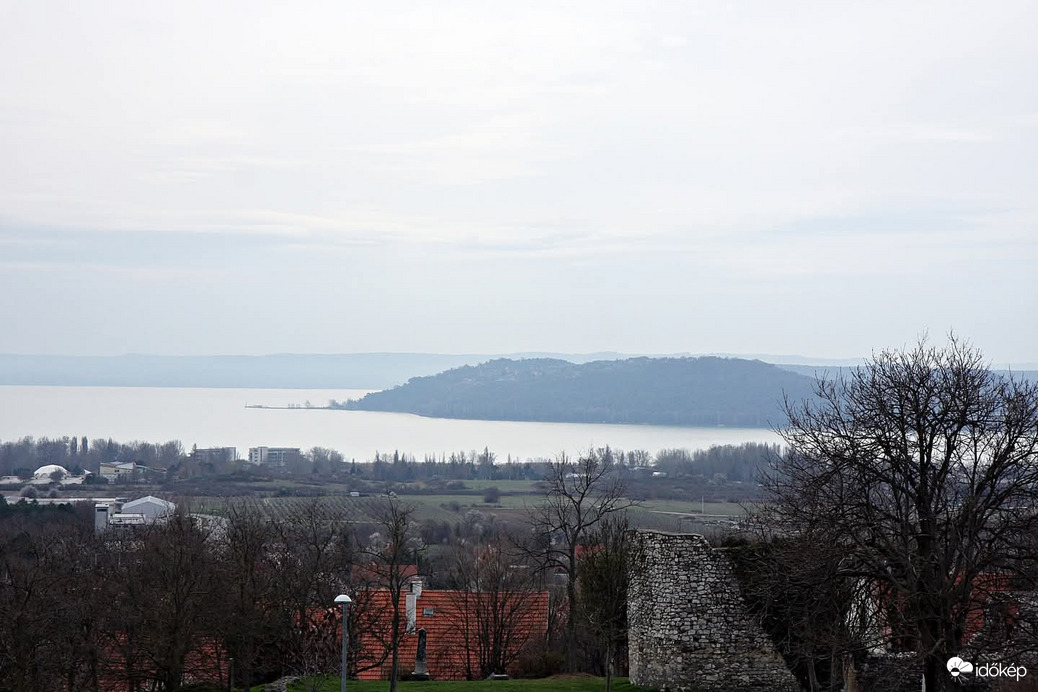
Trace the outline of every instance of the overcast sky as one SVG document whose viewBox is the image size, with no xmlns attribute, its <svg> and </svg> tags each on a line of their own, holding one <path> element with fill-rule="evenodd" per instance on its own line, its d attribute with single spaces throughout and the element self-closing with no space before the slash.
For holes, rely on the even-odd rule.
<svg viewBox="0 0 1038 692">
<path fill-rule="evenodd" d="M 172 354 L 392 351 L 453 352 L 569 351 L 791 353 L 834 358 L 854 357 L 953 329 L 1000 362 L 1038 362 L 1038 4 L 1032 2 L 755 2 L 507 3 L 17 2 L 2 0 L 0 21 L 0 352 L 90 354 L 141 352 Z"/>
</svg>

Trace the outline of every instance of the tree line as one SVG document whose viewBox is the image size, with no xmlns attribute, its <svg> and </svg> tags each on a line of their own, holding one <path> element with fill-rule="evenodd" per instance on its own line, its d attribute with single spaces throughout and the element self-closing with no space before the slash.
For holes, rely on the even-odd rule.
<svg viewBox="0 0 1038 692">
<path fill-rule="evenodd" d="M 465 676 L 477 680 L 499 671 L 539 676 L 570 668 L 613 672 L 625 627 L 615 619 L 623 596 L 608 579 L 592 575 L 615 570 L 625 525 L 604 521 L 619 508 L 598 486 L 602 479 L 617 477 L 592 454 L 579 461 L 557 461 L 547 497 L 564 496 L 572 490 L 568 475 L 583 468 L 594 486 L 581 488 L 584 504 L 517 529 L 489 522 L 430 552 L 413 506 L 395 497 L 384 497 L 368 523 L 328 520 L 315 501 L 295 515 L 274 521 L 253 512 L 247 504 L 231 504 L 226 518 L 192 517 L 181 509 L 163 523 L 95 533 L 89 508 L 0 503 L 0 621 L 5 623 L 0 641 L 0 690 L 14 692 L 45 689 L 101 690 L 115 686 L 131 691 L 226 689 L 231 682 L 244 687 L 282 677 L 338 671 L 340 621 L 335 595 L 350 593 L 350 675 L 389 664 L 394 684 L 403 663 L 397 659 L 402 633 L 401 597 L 416 564 L 429 585 L 450 589 L 456 608 L 444 614 L 466 638 Z M 548 630 L 542 632 L 518 626 L 537 594 L 552 592 Z M 578 544 L 600 546 L 575 559 Z M 571 580 L 562 585 L 554 568 L 563 566 Z M 374 597 L 387 589 L 389 599 Z"/>
<path fill-rule="evenodd" d="M 307 449 L 283 468 L 256 467 L 232 458 L 215 461 L 199 459 L 179 441 L 153 443 L 136 441 L 125 443 L 103 438 L 71 437 L 55 438 L 26 438 L 0 442 L 0 475 L 30 479 L 36 468 L 53 463 L 62 466 L 75 475 L 84 471 L 99 472 L 100 464 L 133 461 L 151 469 L 164 469 L 162 475 L 143 472 L 127 481 L 143 480 L 168 487 L 181 495 L 192 489 L 177 486 L 188 479 L 218 479 L 222 482 L 197 489 L 201 494 L 235 494 L 235 484 L 270 476 L 354 484 L 359 491 L 383 491 L 387 484 L 412 484 L 406 492 L 465 492 L 464 481 L 542 480 L 552 461 L 546 459 L 521 461 L 512 457 L 501 459 L 490 449 L 459 451 L 421 457 L 397 450 L 375 453 L 370 460 L 349 460 L 337 450 L 317 446 Z M 706 450 L 664 449 L 654 454 L 645 449 L 625 450 L 604 446 L 593 451 L 621 473 L 628 473 L 628 485 L 639 497 L 679 498 L 670 482 L 634 470 L 648 469 L 686 478 L 689 493 L 713 495 L 715 490 L 700 488 L 694 481 L 718 484 L 754 483 L 760 470 L 767 468 L 781 452 L 779 446 L 760 443 L 716 446 Z M 727 495 L 738 494 L 738 489 L 727 487 Z"/>
<path fill-rule="evenodd" d="M 87 436 L 73 436 L 54 438 L 43 437 L 39 438 L 28 437 L 0 442 L 0 475 L 11 475 L 29 478 L 38 467 L 54 464 L 62 466 L 74 474 L 89 471 L 96 473 L 102 463 L 126 462 L 133 461 L 146 466 L 158 468 L 174 467 L 186 457 L 182 442 L 173 440 L 162 443 L 138 441 L 118 442 L 108 438 L 97 438 L 89 441 Z"/>
</svg>

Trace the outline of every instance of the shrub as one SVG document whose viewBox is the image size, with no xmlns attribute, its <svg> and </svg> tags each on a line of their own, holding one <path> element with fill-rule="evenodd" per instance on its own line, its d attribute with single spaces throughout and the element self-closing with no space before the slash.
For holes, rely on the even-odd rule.
<svg viewBox="0 0 1038 692">
<path fill-rule="evenodd" d="M 513 666 L 513 677 L 520 678 L 543 678 L 558 674 L 562 671 L 565 665 L 565 658 L 561 653 L 550 651 L 537 651 L 522 655 Z"/>
<path fill-rule="evenodd" d="M 500 490 L 495 486 L 491 486 L 486 489 L 484 493 L 483 500 L 486 503 L 495 504 L 500 501 Z"/>
<path fill-rule="evenodd" d="M 178 688 L 183 692 L 221 692 L 223 687 L 211 682 L 198 682 L 185 685 Z"/>
</svg>

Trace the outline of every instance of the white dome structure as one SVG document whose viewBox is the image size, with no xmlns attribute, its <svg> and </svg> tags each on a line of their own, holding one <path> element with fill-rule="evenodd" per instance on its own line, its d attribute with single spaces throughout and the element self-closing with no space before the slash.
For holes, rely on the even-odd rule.
<svg viewBox="0 0 1038 692">
<path fill-rule="evenodd" d="M 49 479 L 54 472 L 61 472 L 65 478 L 71 475 L 68 470 L 61 466 L 54 464 L 42 466 L 35 471 L 33 475 L 33 479 Z"/>
<path fill-rule="evenodd" d="M 161 519 L 165 519 L 172 515 L 176 509 L 176 504 L 150 495 L 125 503 L 120 510 L 122 514 L 142 514 L 146 521 L 153 522 Z"/>
</svg>

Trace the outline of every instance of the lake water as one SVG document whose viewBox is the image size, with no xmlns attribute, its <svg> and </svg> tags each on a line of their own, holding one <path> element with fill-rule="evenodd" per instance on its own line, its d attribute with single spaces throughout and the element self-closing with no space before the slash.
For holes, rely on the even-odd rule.
<svg viewBox="0 0 1038 692">
<path fill-rule="evenodd" d="M 245 405 L 285 406 L 307 402 L 323 407 L 331 398 L 342 400 L 362 396 L 367 390 L 234 389 L 120 387 L 0 386 L 0 442 L 28 436 L 108 438 L 124 442 L 135 440 L 158 442 L 178 439 L 187 447 L 235 446 L 243 457 L 251 446 L 325 447 L 339 450 L 348 459 L 367 460 L 379 452 L 410 452 L 420 460 L 424 454 L 490 448 L 499 459 L 551 457 L 563 450 L 571 454 L 587 448 L 609 445 L 618 450 L 646 449 L 653 453 L 664 448 L 704 449 L 713 445 L 779 441 L 777 434 L 765 429 L 671 427 L 661 426 L 487 421 L 441 419 L 394 413 L 301 409 L 253 409 Z"/>
</svg>

